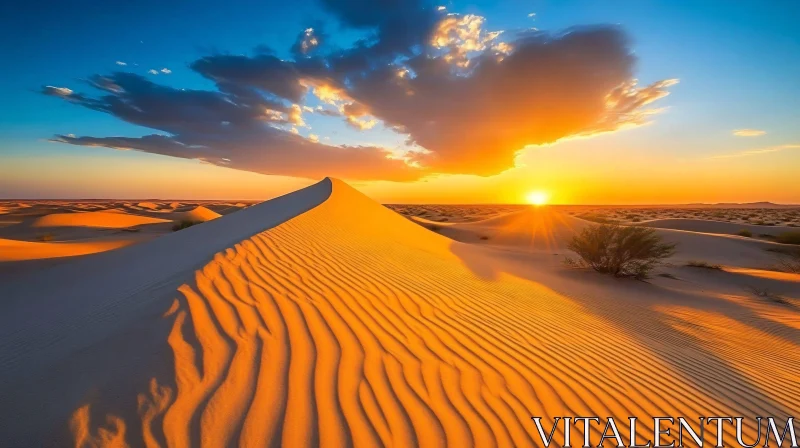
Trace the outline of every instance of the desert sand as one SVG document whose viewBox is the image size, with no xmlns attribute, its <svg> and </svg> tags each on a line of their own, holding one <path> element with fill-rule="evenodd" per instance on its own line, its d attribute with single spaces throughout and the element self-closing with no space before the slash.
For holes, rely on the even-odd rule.
<svg viewBox="0 0 800 448">
<path fill-rule="evenodd" d="M 622 421 L 637 415 L 651 435 L 651 416 L 759 415 L 783 418 L 799 414 L 800 275 L 769 275 L 771 242 L 726 235 L 659 228 L 665 238 L 680 243 L 673 265 L 661 269 L 673 278 L 657 277 L 648 282 L 615 279 L 562 266 L 566 239 L 589 222 L 551 208 L 522 208 L 458 224 L 404 218 L 339 181 L 327 179 L 306 189 L 146 242 L 80 258 L 3 282 L 0 318 L 0 439 L 12 446 L 333 446 L 542 446 L 530 416 L 612 416 Z M 698 259 L 721 263 L 721 270 L 686 267 L 682 260 Z M 748 293 L 746 287 L 768 288 L 783 299 L 780 303 Z M 735 438 L 733 426 L 726 426 L 726 438 Z M 715 431 L 705 432 L 711 446 Z"/>
<path fill-rule="evenodd" d="M 35 228 L 58 227 L 81 227 L 104 228 L 127 228 L 142 225 L 169 222 L 168 220 L 143 216 L 134 215 L 123 212 L 113 211 L 90 211 L 92 212 L 69 213 L 58 213 L 50 214 L 34 220 L 31 224 Z"/>
<path fill-rule="evenodd" d="M 68 261 L 69 258 L 110 250 L 147 241 L 173 232 L 174 224 L 186 221 L 202 223 L 245 208 L 250 204 L 239 202 L 235 203 L 211 201 L 133 201 L 80 200 L 76 201 L 12 201 L 0 202 L 0 280 Z"/>
</svg>

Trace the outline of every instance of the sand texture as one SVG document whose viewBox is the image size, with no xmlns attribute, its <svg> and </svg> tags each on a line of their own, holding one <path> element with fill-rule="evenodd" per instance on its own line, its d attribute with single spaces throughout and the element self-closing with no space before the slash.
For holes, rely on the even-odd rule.
<svg viewBox="0 0 800 448">
<path fill-rule="evenodd" d="M 542 446 L 530 416 L 612 416 L 626 422 L 629 416 L 768 415 L 782 417 L 799 414 L 800 281 L 795 277 L 763 278 L 743 263 L 752 248 L 733 238 L 664 230 L 696 251 L 722 252 L 739 271 L 702 272 L 688 267 L 674 268 L 680 280 L 660 278 L 651 283 L 621 281 L 586 272 L 563 269 L 554 253 L 564 254 L 563 239 L 587 222 L 551 210 L 518 211 L 470 224 L 452 224 L 433 232 L 374 202 L 340 181 L 327 179 L 309 188 L 154 240 L 61 265 L 6 285 L 0 318 L 0 436 L 12 446 L 224 446 L 427 446 L 477 447 Z M 768 285 L 785 296 L 788 304 L 772 303 L 746 295 L 740 285 L 755 282 Z M 458 242 L 443 235 L 449 229 L 482 244 Z M 652 434 L 651 420 L 644 419 L 643 428 Z"/>
</svg>

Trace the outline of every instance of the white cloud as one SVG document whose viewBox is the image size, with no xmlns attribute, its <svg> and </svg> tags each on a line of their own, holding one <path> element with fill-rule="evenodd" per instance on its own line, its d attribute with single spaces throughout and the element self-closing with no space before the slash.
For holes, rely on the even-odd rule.
<svg viewBox="0 0 800 448">
<path fill-rule="evenodd" d="M 162 68 L 160 71 L 161 73 L 166 74 L 170 74 L 173 72 L 167 68 Z"/>
<path fill-rule="evenodd" d="M 126 66 L 127 64 L 126 62 L 120 61 L 115 61 L 116 65 L 122 66 Z"/>
<path fill-rule="evenodd" d="M 148 71 L 148 73 L 153 75 L 157 75 L 160 73 L 154 69 L 152 69 Z"/>
<path fill-rule="evenodd" d="M 800 149 L 800 144 L 786 144 L 782 145 L 757 149 L 744 151 L 736 153 L 731 154 L 727 154 L 709 157 L 711 159 L 717 159 L 734 158 L 751 156 L 764 154 L 778 152 L 791 149 Z"/>
<path fill-rule="evenodd" d="M 309 134 L 308 139 L 309 140 L 312 142 L 316 143 L 319 142 L 319 137 L 315 134 Z"/>
<path fill-rule="evenodd" d="M 63 87 L 47 86 L 46 85 L 46 89 L 47 89 L 51 92 L 59 96 L 68 96 L 72 94 L 73 92 L 71 89 Z"/>
<path fill-rule="evenodd" d="M 752 129 L 738 129 L 733 131 L 733 135 L 743 137 L 754 137 L 761 136 L 766 134 L 766 132 L 762 130 Z"/>
</svg>

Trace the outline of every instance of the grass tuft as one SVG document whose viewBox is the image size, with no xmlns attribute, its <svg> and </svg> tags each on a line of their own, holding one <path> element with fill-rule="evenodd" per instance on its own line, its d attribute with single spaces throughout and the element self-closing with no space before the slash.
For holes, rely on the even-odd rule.
<svg viewBox="0 0 800 448">
<path fill-rule="evenodd" d="M 579 234 L 575 235 L 568 244 L 568 248 L 578 254 L 580 259 L 566 258 L 565 265 L 576 267 L 589 267 L 598 272 L 609 274 L 618 277 L 633 277 L 637 279 L 647 279 L 651 270 L 675 253 L 675 244 L 664 242 L 654 229 L 634 226 L 622 226 L 614 224 L 601 224 L 587 227 Z"/>
<path fill-rule="evenodd" d="M 707 269 L 720 270 L 723 268 L 719 265 L 709 263 L 704 261 L 696 260 L 690 260 L 686 265 L 686 266 L 691 267 L 702 268 Z"/>
</svg>

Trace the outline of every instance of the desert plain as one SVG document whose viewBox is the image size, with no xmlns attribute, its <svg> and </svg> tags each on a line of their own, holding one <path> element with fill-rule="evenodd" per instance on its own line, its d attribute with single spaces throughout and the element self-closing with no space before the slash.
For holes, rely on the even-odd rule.
<svg viewBox="0 0 800 448">
<path fill-rule="evenodd" d="M 652 416 L 747 416 L 773 416 L 781 421 L 800 412 L 800 274 L 781 269 L 781 257 L 797 248 L 781 239 L 800 224 L 800 209 L 769 204 L 708 206 L 642 207 L 479 205 L 380 205 L 339 180 L 326 179 L 307 188 L 262 203 L 175 201 L 9 201 L 0 203 L 0 434 L 4 446 L 500 446 L 542 446 L 531 416 L 567 416 L 640 417 L 644 438 L 652 438 Z M 565 265 L 570 238 L 599 221 L 651 227 L 665 241 L 676 244 L 675 253 L 646 280 L 613 277 Z M 711 427 L 701 437 L 712 447 L 717 435 Z M 749 443 L 758 437 L 752 425 L 743 431 Z M 723 427 L 727 440 L 736 440 L 734 425 Z M 582 428 L 574 427 L 572 440 L 580 440 Z M 556 441 L 563 437 L 564 427 L 555 427 Z M 595 441 L 604 428 L 591 427 Z"/>
</svg>

